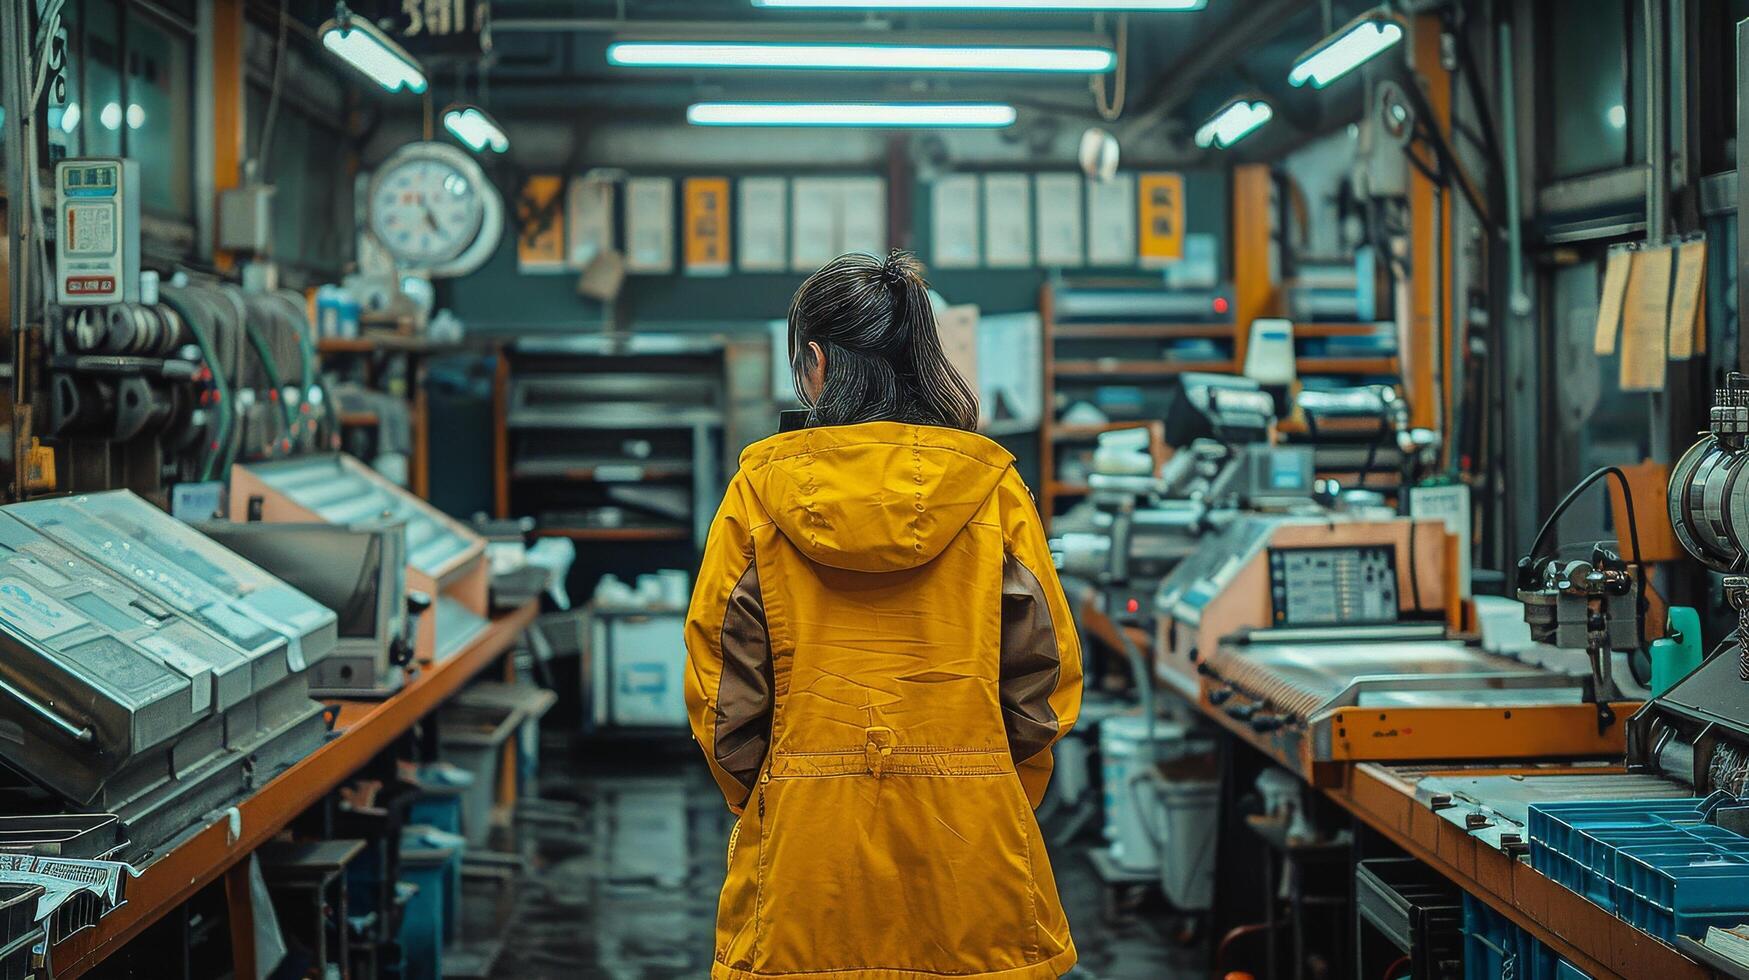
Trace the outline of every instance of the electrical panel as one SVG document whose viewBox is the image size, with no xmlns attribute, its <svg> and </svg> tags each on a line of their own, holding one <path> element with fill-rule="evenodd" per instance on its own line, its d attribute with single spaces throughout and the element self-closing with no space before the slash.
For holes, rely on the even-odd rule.
<svg viewBox="0 0 1749 980">
<path fill-rule="evenodd" d="M 1398 592 L 1394 549 L 1387 545 L 1373 546 L 1271 549 L 1269 553 L 1270 593 L 1274 626 L 1338 626 L 1395 623 L 1399 617 Z"/>
<path fill-rule="evenodd" d="M 141 220 L 138 163 L 120 158 L 78 158 L 59 161 L 55 167 L 56 192 L 56 301 L 63 305 L 103 305 L 140 301 L 140 238 Z"/>
</svg>

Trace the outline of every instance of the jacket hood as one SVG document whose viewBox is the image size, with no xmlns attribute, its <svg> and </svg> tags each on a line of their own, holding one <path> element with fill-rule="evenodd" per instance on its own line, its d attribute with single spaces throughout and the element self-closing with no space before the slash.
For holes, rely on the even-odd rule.
<svg viewBox="0 0 1749 980">
<path fill-rule="evenodd" d="M 1014 460 L 1007 451 L 983 436 L 955 429 L 890 422 L 809 428 L 777 435 L 750 446 L 740 457 L 741 472 L 782 534 L 811 560 L 830 567 L 865 572 L 895 571 L 916 567 L 937 557 L 989 498 Z"/>
</svg>

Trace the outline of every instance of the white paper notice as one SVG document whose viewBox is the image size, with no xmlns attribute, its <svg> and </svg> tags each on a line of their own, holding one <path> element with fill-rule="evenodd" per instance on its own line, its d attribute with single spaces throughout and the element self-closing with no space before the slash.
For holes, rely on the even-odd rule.
<svg viewBox="0 0 1749 980">
<path fill-rule="evenodd" d="M 1077 267 L 1083 264 L 1083 199 L 1082 178 L 1077 174 L 1040 174 L 1035 179 L 1036 195 L 1037 261 L 1041 267 Z"/>
<path fill-rule="evenodd" d="M 1032 243 L 1031 180 L 1026 174 L 988 174 L 983 179 L 983 196 L 985 251 L 985 263 L 991 268 L 1022 268 L 1032 265 Z"/>
<path fill-rule="evenodd" d="M 838 254 L 838 190 L 836 178 L 799 177 L 791 180 L 791 266 L 794 271 L 811 273 Z"/>
<path fill-rule="evenodd" d="M 1039 423 L 1042 411 L 1041 323 L 1037 312 L 983 316 L 978 325 L 978 385 L 981 413 L 985 421 L 1030 426 Z"/>
<path fill-rule="evenodd" d="M 948 175 L 937 179 L 931 187 L 931 265 L 937 268 L 973 268 L 979 264 L 981 252 L 978 199 L 978 178 L 974 175 Z"/>
<path fill-rule="evenodd" d="M 567 243 L 567 263 L 571 268 L 581 269 L 589 265 L 598 255 L 615 247 L 614 226 L 615 187 L 613 181 L 576 176 L 569 183 L 567 193 L 568 219 L 566 223 Z"/>
<path fill-rule="evenodd" d="M 669 273 L 673 270 L 675 226 L 673 180 L 665 177 L 642 177 L 629 179 L 626 184 L 627 272 L 655 274 Z"/>
<path fill-rule="evenodd" d="M 1087 247 L 1089 264 L 1097 266 L 1133 266 L 1137 264 L 1136 228 L 1137 206 L 1134 174 L 1120 172 L 1107 182 L 1091 181 L 1087 182 Z"/>
<path fill-rule="evenodd" d="M 839 252 L 861 252 L 884 258 L 887 252 L 887 213 L 885 180 L 879 177 L 848 177 L 839 179 L 838 186 L 841 211 Z"/>
<path fill-rule="evenodd" d="M 739 180 L 738 237 L 739 266 L 742 271 L 765 272 L 782 271 L 787 267 L 788 197 L 788 181 L 781 177 L 747 177 Z"/>
</svg>

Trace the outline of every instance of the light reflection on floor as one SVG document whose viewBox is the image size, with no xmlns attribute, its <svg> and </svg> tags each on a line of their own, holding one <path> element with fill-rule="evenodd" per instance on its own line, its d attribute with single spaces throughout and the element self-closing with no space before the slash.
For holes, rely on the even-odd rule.
<svg viewBox="0 0 1749 980">
<path fill-rule="evenodd" d="M 559 805 L 545 809 L 548 818 L 523 825 L 522 838 L 538 869 L 522 887 L 515 924 L 493 976 L 498 980 L 539 980 L 582 977 L 605 980 L 690 980 L 708 975 L 715 912 L 731 819 L 703 765 L 687 744 L 653 749 L 636 743 L 597 743 L 572 752 L 548 751 L 543 760 L 542 796 Z M 1154 922 L 1133 917 L 1114 927 L 1103 919 L 1103 892 L 1081 852 L 1092 840 L 1052 857 L 1081 958 L 1072 980 L 1167 980 L 1200 976 L 1201 953 L 1171 946 Z"/>
</svg>

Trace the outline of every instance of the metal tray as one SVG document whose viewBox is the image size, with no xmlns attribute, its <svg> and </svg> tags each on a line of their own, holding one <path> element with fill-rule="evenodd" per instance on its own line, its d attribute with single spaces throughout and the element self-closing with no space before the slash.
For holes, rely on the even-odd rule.
<svg viewBox="0 0 1749 980">
<path fill-rule="evenodd" d="M 0 852 L 21 853 L 77 859 L 102 859 L 125 843 L 118 817 L 114 814 L 54 814 L 50 815 L 0 816 Z"/>
</svg>

